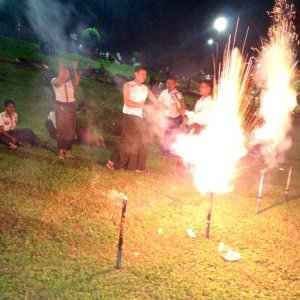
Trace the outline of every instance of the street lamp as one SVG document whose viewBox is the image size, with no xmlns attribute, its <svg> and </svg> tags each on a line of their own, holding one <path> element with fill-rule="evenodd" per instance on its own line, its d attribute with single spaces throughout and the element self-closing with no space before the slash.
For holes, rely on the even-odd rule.
<svg viewBox="0 0 300 300">
<path fill-rule="evenodd" d="M 214 29 L 219 33 L 225 31 L 225 30 L 227 27 L 227 21 L 224 17 L 220 17 L 216 19 L 213 25 Z"/>
<path fill-rule="evenodd" d="M 227 19 L 223 17 L 220 17 L 216 19 L 213 24 L 213 28 L 217 31 L 217 42 L 211 41 L 212 44 L 211 45 L 215 43 L 216 45 L 216 61 L 218 65 L 219 57 L 219 37 L 220 33 L 225 31 L 227 27 Z"/>
<path fill-rule="evenodd" d="M 214 40 L 213 39 L 209 39 L 207 43 L 210 45 L 213 45 L 214 44 Z"/>
<path fill-rule="evenodd" d="M 218 42 L 214 41 L 213 39 L 209 39 L 207 42 L 209 46 L 210 44 L 210 46 L 215 45 L 216 47 L 216 59 L 218 60 L 219 45 Z"/>
</svg>

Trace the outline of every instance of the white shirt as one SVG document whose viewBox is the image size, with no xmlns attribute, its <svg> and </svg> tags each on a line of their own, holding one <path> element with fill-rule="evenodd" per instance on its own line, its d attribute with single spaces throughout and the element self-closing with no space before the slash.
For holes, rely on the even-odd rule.
<svg viewBox="0 0 300 300">
<path fill-rule="evenodd" d="M 62 85 L 58 87 L 54 85 L 57 79 L 58 78 L 53 78 L 51 81 L 55 94 L 56 101 L 61 102 L 65 102 L 63 103 L 70 102 L 75 102 L 76 100 L 74 96 L 74 87 L 72 81 L 70 80 L 66 82 Z"/>
<path fill-rule="evenodd" d="M 55 111 L 51 111 L 49 114 L 48 119 L 49 120 L 52 122 L 54 127 L 56 128 L 56 116 Z"/>
<path fill-rule="evenodd" d="M 184 113 L 188 116 L 190 124 L 195 123 L 202 125 L 207 125 L 212 109 L 213 105 L 213 101 L 211 96 L 207 96 L 209 97 L 202 97 L 198 100 L 197 101 L 195 106 L 194 111 L 187 111 Z"/>
<path fill-rule="evenodd" d="M 180 116 L 180 109 L 181 105 L 180 104 L 180 100 L 183 99 L 182 93 L 175 89 L 170 92 L 169 93 L 168 89 L 164 89 L 157 100 L 165 106 L 165 113 L 167 117 L 174 118 Z"/>
<path fill-rule="evenodd" d="M 148 95 L 148 90 L 147 86 L 143 85 L 144 84 L 138 85 L 135 81 L 131 81 L 130 83 L 129 81 L 130 95 L 130 99 L 132 102 L 139 103 L 145 103 L 146 100 Z M 124 103 L 123 109 L 123 113 L 125 114 L 134 115 L 142 118 L 143 116 L 143 108 L 137 108 L 128 106 Z"/>
<path fill-rule="evenodd" d="M 9 131 L 15 129 L 16 129 L 18 120 L 18 115 L 15 111 L 12 115 L 8 115 L 6 112 L 2 112 L 1 114 L 0 112 L 0 127 L 4 128 L 3 129 L 3 131 Z"/>
</svg>

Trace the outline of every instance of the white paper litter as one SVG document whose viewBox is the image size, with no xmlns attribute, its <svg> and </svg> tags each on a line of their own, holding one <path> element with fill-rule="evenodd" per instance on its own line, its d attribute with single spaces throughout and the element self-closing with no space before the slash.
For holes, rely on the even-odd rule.
<svg viewBox="0 0 300 300">
<path fill-rule="evenodd" d="M 187 230 L 187 234 L 190 238 L 195 239 L 197 237 L 195 232 L 190 228 L 188 229 Z"/>
<path fill-rule="evenodd" d="M 157 231 L 157 233 L 161 235 L 162 233 L 163 235 L 163 229 L 162 228 L 158 228 Z"/>
<path fill-rule="evenodd" d="M 228 246 L 226 245 L 222 242 L 220 242 L 218 246 L 218 250 L 219 254 L 224 260 L 229 261 L 237 261 L 241 259 L 241 255 L 237 252 L 233 250 Z"/>
</svg>

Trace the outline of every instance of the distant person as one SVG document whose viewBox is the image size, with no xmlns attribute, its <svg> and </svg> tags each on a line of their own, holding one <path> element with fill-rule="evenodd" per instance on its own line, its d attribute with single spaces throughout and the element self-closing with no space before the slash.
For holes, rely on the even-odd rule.
<svg viewBox="0 0 300 300">
<path fill-rule="evenodd" d="M 196 101 L 195 108 L 194 106 L 194 111 L 185 111 L 185 115 L 187 116 L 188 120 L 188 124 L 192 125 L 191 126 L 191 132 L 195 134 L 199 134 L 202 130 L 206 128 L 212 109 L 213 105 L 212 93 L 213 91 L 213 85 L 212 81 L 208 80 L 205 80 L 201 82 L 199 87 L 200 99 Z"/>
<path fill-rule="evenodd" d="M 18 115 L 15 110 L 15 102 L 11 100 L 4 101 L 5 111 L 0 114 L 0 142 L 8 146 L 12 149 L 16 149 L 22 145 L 29 145 L 33 146 L 42 147 L 44 144 L 34 133 L 31 129 L 25 128 L 18 128 Z"/>
<path fill-rule="evenodd" d="M 53 139 L 56 140 L 57 140 L 57 135 L 56 118 L 55 111 L 51 111 L 49 114 L 47 119 L 45 123 L 45 126 L 48 132 L 48 136 Z"/>
<path fill-rule="evenodd" d="M 161 91 L 159 87 L 159 85 L 156 79 L 152 76 L 150 76 L 149 85 L 150 89 L 156 98 L 158 98 L 161 93 Z"/>
<path fill-rule="evenodd" d="M 161 143 L 160 152 L 161 159 L 165 162 L 168 157 L 172 156 L 170 148 L 175 133 L 180 127 L 183 121 L 182 116 L 182 110 L 185 108 L 183 100 L 183 96 L 181 92 L 177 90 L 177 80 L 173 77 L 169 77 L 166 82 L 166 89 L 162 91 L 158 99 L 158 100 L 162 105 L 164 109 L 166 119 L 165 122 L 165 132 L 162 139 Z"/>
<path fill-rule="evenodd" d="M 51 82 L 55 93 L 56 103 L 56 107 L 55 112 L 56 116 L 57 136 L 58 148 L 59 152 L 58 155 L 59 159 L 70 158 L 75 158 L 72 152 L 72 147 L 75 136 L 76 130 L 76 100 L 74 94 L 75 90 L 78 86 L 80 82 L 80 77 L 77 70 L 78 62 L 73 62 L 73 66 L 72 79 L 71 78 L 71 73 L 69 69 L 63 65 L 60 65 L 58 76 L 52 79 Z"/>
<path fill-rule="evenodd" d="M 78 142 L 82 144 L 93 146 L 104 146 L 104 142 L 102 137 L 98 134 L 94 124 L 93 118 L 93 114 L 89 111 L 85 102 L 81 101 L 78 106 L 78 110 L 76 114 L 77 124 L 77 128 L 76 130 Z"/>
<path fill-rule="evenodd" d="M 134 170 L 139 173 L 143 173 L 147 172 L 146 166 L 147 154 L 147 134 L 143 118 L 143 111 L 145 102 L 147 98 L 153 103 L 159 106 L 159 103 L 149 88 L 143 84 L 145 81 L 147 76 L 147 72 L 145 68 L 139 66 L 135 68 L 135 79 L 132 81 L 124 84 L 123 95 L 124 102 L 123 109 L 123 126 L 119 145 L 112 154 L 106 165 L 108 169 L 122 168 L 130 170 Z"/>
</svg>

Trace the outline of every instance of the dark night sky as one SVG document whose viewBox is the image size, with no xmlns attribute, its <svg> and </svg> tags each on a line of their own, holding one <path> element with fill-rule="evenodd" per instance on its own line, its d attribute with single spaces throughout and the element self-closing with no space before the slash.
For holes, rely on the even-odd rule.
<svg viewBox="0 0 300 300">
<path fill-rule="evenodd" d="M 181 69 L 186 68 L 187 72 L 196 65 L 208 66 L 211 61 L 211 49 L 206 43 L 209 38 L 216 38 L 216 33 L 212 28 L 212 24 L 216 16 L 225 16 L 229 21 L 229 27 L 226 32 L 219 37 L 220 46 L 224 45 L 229 33 L 233 33 L 238 16 L 240 20 L 238 40 L 238 44 L 242 43 L 247 27 L 251 26 L 248 41 L 248 48 L 259 45 L 260 36 L 265 36 L 269 23 L 269 18 L 266 11 L 271 10 L 274 3 L 274 0 L 224 0 L 220 1 L 212 0 L 203 1 L 199 0 L 93 0 L 86 1 L 81 0 L 33 0 L 47 6 L 48 10 L 52 10 L 50 3 L 54 1 L 66 10 L 70 10 L 68 20 L 64 24 L 64 30 L 71 32 L 78 31 L 87 26 L 95 26 L 101 30 L 104 38 L 104 45 L 108 50 L 132 53 L 140 50 L 151 64 L 168 64 Z M 2 4 L 2 9 L 0 25 L 8 19 L 10 13 L 16 16 L 16 12 L 12 9 L 7 9 L 7 5 L 11 6 L 19 2 L 25 3 L 19 11 L 19 18 L 23 18 L 27 0 L 0 0 Z M 0 35 L 4 31 L 5 26 L 0 26 Z M 24 25 L 27 19 L 24 18 Z"/>
</svg>

